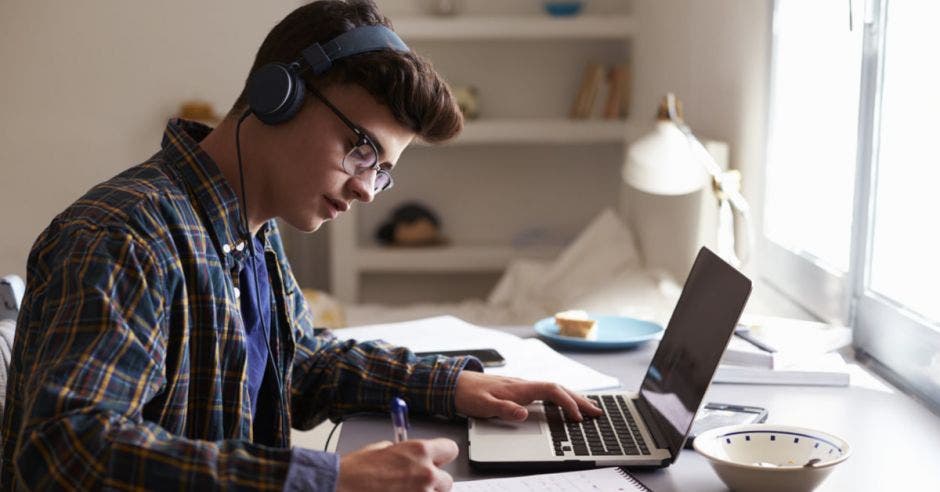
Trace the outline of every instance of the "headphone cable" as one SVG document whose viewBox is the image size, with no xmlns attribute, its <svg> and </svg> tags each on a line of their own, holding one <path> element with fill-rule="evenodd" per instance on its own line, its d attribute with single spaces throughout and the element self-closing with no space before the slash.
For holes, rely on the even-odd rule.
<svg viewBox="0 0 940 492">
<path fill-rule="evenodd" d="M 362 411 L 356 412 L 341 417 L 336 421 L 325 442 L 323 450 L 325 452 L 329 452 L 329 446 L 334 434 L 342 424 L 352 419 L 370 416 L 377 417 L 383 417 L 387 416 L 383 412 L 369 411 Z"/>
<path fill-rule="evenodd" d="M 257 257 L 255 253 L 255 249 L 248 222 L 247 192 L 245 184 L 240 146 L 240 129 L 243 122 L 251 113 L 251 109 L 247 109 L 240 117 L 236 125 L 235 139 L 236 143 L 236 150 L 240 183 L 241 190 L 242 216 L 246 237 L 246 246 L 250 249 L 251 268 L 255 283 L 255 298 L 258 309 L 262 309 L 261 304 L 258 274 L 256 266 Z M 272 369 L 278 388 L 278 397 L 281 401 L 283 389 L 281 378 L 278 369 L 274 363 L 273 355 L 274 353 L 271 347 L 270 340 L 271 335 L 269 331 L 263 314 L 259 315 L 262 326 L 265 340 L 269 352 L 265 365 L 270 359 Z"/>
</svg>

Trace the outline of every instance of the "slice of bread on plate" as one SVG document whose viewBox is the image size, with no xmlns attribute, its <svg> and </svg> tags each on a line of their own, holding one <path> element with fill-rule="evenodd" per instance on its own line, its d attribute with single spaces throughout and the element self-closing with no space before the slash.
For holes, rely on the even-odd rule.
<svg viewBox="0 0 940 492">
<path fill-rule="evenodd" d="M 596 340 L 597 336 L 596 320 L 591 319 L 585 311 L 581 310 L 570 310 L 557 313 L 554 315 L 556 325 L 559 327 L 559 334 L 564 336 L 587 339 L 588 340 Z"/>
</svg>

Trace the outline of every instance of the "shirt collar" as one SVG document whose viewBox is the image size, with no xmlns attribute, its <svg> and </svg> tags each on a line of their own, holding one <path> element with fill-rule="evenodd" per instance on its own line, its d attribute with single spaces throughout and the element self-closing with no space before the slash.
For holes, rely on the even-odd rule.
<svg viewBox="0 0 940 492">
<path fill-rule="evenodd" d="M 238 197 L 211 157 L 198 145 L 210 132 L 211 128 L 202 124 L 173 117 L 167 124 L 161 145 L 167 162 L 178 171 L 190 195 L 203 214 L 202 218 L 207 226 L 218 250 L 225 256 L 227 263 L 229 256 L 238 261 L 248 250 L 243 238 L 248 236 L 244 226 Z"/>
</svg>

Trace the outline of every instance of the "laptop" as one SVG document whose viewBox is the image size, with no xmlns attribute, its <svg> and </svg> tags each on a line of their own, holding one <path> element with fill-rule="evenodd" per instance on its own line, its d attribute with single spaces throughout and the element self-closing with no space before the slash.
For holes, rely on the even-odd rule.
<svg viewBox="0 0 940 492">
<path fill-rule="evenodd" d="M 529 416 L 524 422 L 471 418 L 468 422 L 469 460 L 473 468 L 487 470 L 561 470 L 609 466 L 666 467 L 674 462 L 683 446 L 697 411 L 751 292 L 751 281 L 704 246 L 698 253 L 669 322 L 638 392 L 584 393 L 605 410 L 605 415 L 579 423 L 567 418 L 557 405 L 539 401 L 528 406 Z"/>
</svg>

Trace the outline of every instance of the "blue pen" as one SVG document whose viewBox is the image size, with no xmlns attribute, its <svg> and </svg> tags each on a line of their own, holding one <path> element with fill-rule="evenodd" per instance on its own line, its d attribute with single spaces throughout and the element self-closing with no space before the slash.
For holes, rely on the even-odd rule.
<svg viewBox="0 0 940 492">
<path fill-rule="evenodd" d="M 408 439 L 407 433 L 408 423 L 408 410 L 407 405 L 404 400 L 396 396 L 391 402 L 390 407 L 394 438 L 394 442 L 398 443 Z"/>
</svg>

